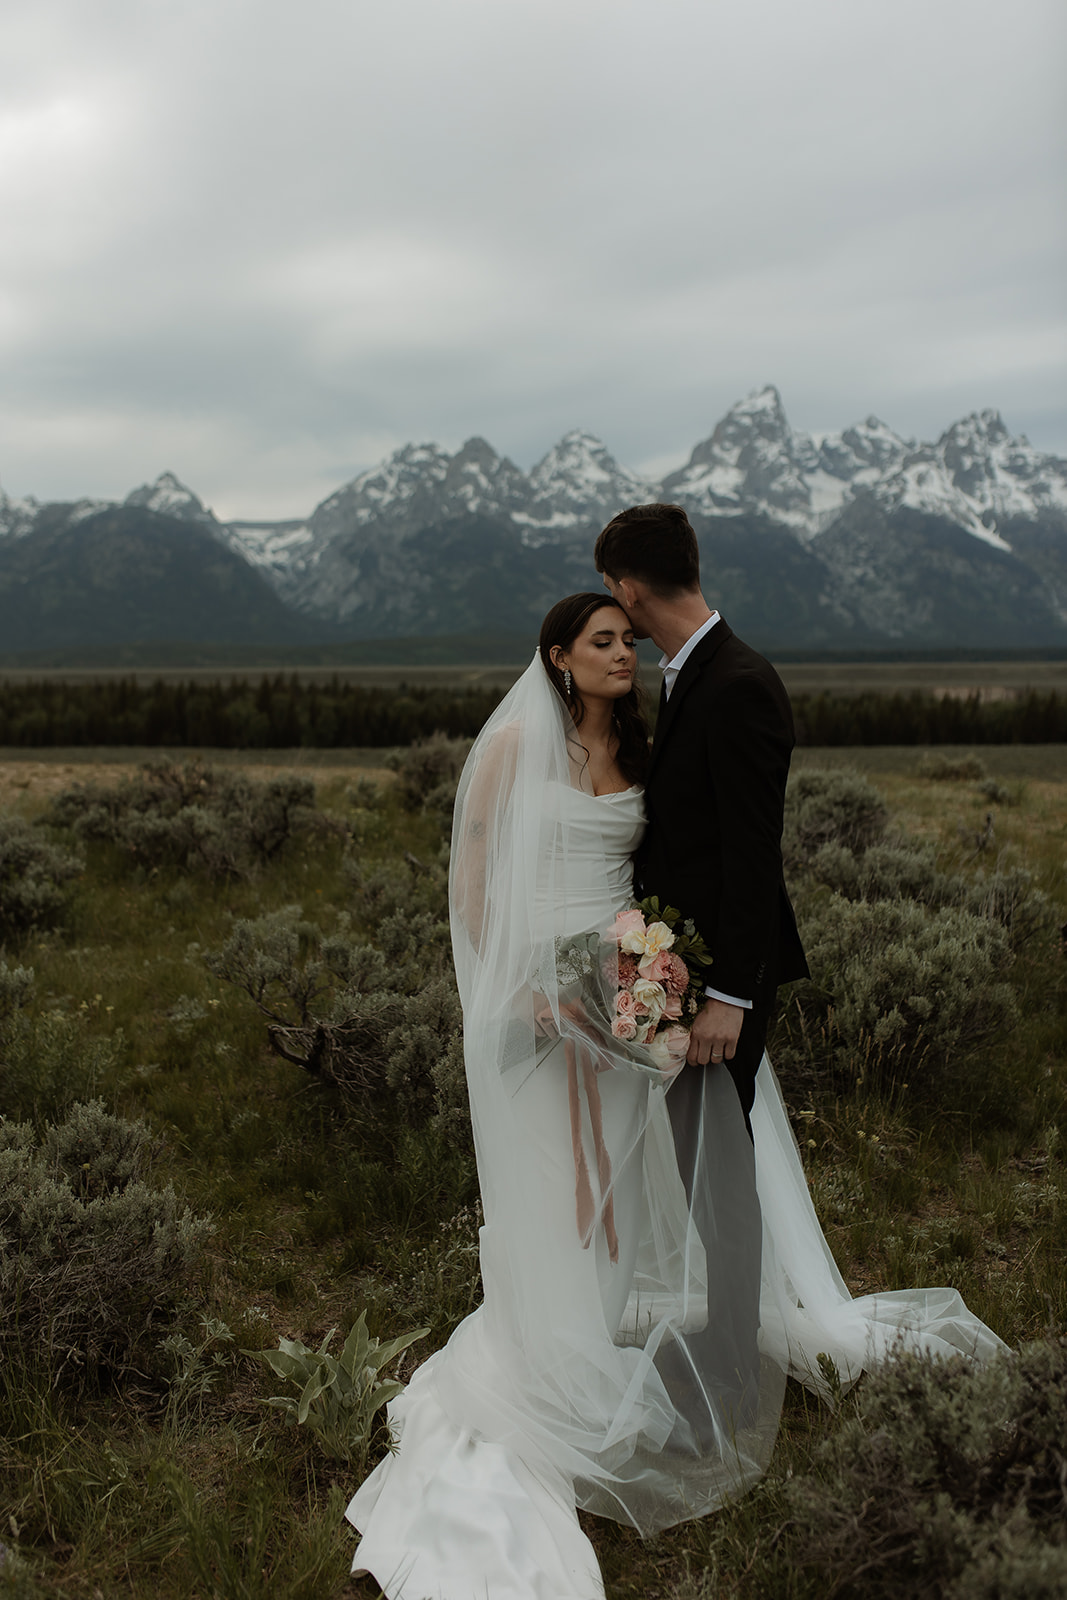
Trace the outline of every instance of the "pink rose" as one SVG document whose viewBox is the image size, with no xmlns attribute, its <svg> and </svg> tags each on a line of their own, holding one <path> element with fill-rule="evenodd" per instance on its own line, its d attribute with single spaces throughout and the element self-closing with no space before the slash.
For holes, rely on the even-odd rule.
<svg viewBox="0 0 1067 1600">
<path fill-rule="evenodd" d="M 615 1007 L 616 1015 L 630 1017 L 634 1016 L 635 1002 L 632 994 L 625 990 L 616 995 Z"/>
<path fill-rule="evenodd" d="M 619 912 L 614 923 L 605 935 L 605 939 L 615 942 L 620 942 L 627 934 L 644 931 L 645 925 L 643 913 L 637 908 Z"/>
<path fill-rule="evenodd" d="M 615 1038 L 627 1041 L 634 1040 L 637 1033 L 637 1025 L 632 1016 L 625 1016 L 617 1015 L 612 1024 L 612 1033 Z"/>
<path fill-rule="evenodd" d="M 668 993 L 663 1010 L 663 1017 L 670 1021 L 676 1021 L 682 1017 L 682 1001 L 678 995 Z"/>
<path fill-rule="evenodd" d="M 660 979 L 668 993 L 674 995 L 683 995 L 688 987 L 690 980 L 689 972 L 684 960 L 670 951 L 664 955 L 665 965 L 665 970 Z"/>
</svg>

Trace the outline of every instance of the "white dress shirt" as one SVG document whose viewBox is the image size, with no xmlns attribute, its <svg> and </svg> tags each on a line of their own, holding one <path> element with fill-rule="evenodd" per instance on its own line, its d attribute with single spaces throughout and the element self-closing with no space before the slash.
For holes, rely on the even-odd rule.
<svg viewBox="0 0 1067 1600">
<path fill-rule="evenodd" d="M 689 638 L 670 661 L 664 653 L 659 663 L 663 673 L 665 696 L 669 698 L 682 668 L 696 646 L 721 619 L 717 610 L 713 610 L 710 616 Z M 744 1009 L 752 1009 L 753 1002 L 730 995 L 706 985 L 705 992 L 707 996 Z"/>
</svg>

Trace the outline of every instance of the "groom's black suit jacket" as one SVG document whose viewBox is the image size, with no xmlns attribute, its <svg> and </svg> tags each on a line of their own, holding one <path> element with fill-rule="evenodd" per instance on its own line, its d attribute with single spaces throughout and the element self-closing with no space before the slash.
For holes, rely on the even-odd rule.
<svg viewBox="0 0 1067 1600">
<path fill-rule="evenodd" d="M 721 619 L 691 652 L 659 714 L 646 782 L 647 831 L 637 856 L 635 877 L 641 896 L 652 894 L 692 918 L 714 957 L 706 981 L 717 990 L 750 1001 L 765 1023 L 778 984 L 807 975 L 808 970 L 783 876 L 781 842 L 786 781 L 795 736 L 789 698 L 773 666 L 742 642 Z"/>
</svg>

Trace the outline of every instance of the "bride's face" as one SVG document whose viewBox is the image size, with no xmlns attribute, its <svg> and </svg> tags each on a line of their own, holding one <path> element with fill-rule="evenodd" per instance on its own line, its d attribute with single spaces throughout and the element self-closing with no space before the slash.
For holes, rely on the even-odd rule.
<svg viewBox="0 0 1067 1600">
<path fill-rule="evenodd" d="M 636 655 L 633 630 L 626 613 L 615 606 L 605 606 L 592 614 L 582 631 L 567 650 L 557 647 L 552 652 L 556 664 L 571 671 L 575 689 L 583 700 L 620 698 L 631 690 L 636 670 Z"/>
</svg>

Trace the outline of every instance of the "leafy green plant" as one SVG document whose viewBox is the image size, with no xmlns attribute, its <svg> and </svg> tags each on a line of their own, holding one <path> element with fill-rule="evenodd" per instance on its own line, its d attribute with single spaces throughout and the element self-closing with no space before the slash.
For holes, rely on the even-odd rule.
<svg viewBox="0 0 1067 1600">
<path fill-rule="evenodd" d="M 338 1356 L 330 1355 L 328 1348 L 337 1330 L 330 1330 L 316 1351 L 297 1340 L 280 1339 L 278 1349 L 242 1352 L 265 1364 L 272 1372 L 300 1391 L 298 1397 L 272 1396 L 265 1403 L 284 1412 L 292 1423 L 309 1427 L 328 1456 L 354 1467 L 364 1464 L 376 1413 L 404 1388 L 399 1381 L 381 1376 L 398 1355 L 431 1330 L 425 1327 L 383 1343 L 367 1334 L 366 1313 L 362 1311 L 351 1329 Z"/>
</svg>

